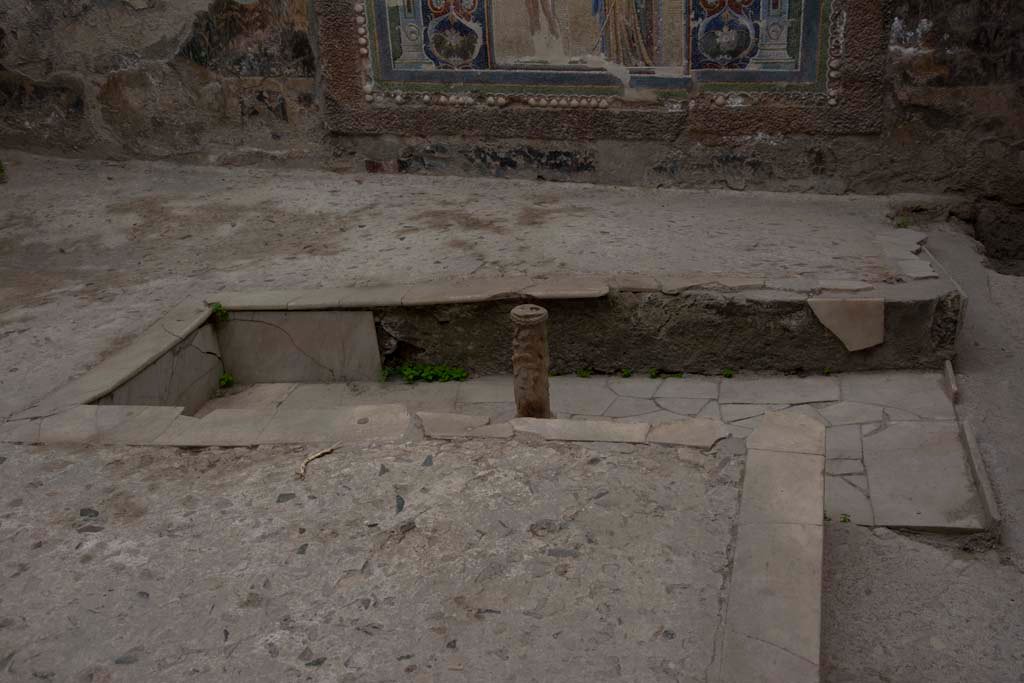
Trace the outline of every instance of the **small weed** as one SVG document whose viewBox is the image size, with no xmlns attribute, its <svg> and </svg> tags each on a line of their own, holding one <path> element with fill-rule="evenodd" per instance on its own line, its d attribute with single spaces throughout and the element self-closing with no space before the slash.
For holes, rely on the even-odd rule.
<svg viewBox="0 0 1024 683">
<path fill-rule="evenodd" d="M 824 367 L 823 373 L 825 376 L 829 376 L 832 374 L 832 370 L 830 367 L 826 367 L 825 369 Z"/>
<path fill-rule="evenodd" d="M 228 312 L 220 302 L 215 302 L 211 304 L 211 313 L 219 323 L 227 320 L 229 316 Z"/>
<path fill-rule="evenodd" d="M 223 372 L 219 379 L 219 386 L 224 389 L 232 387 L 235 383 L 235 379 L 231 373 Z"/>
<path fill-rule="evenodd" d="M 732 378 L 735 376 L 735 372 L 731 369 L 728 369 L 728 368 L 723 370 L 721 374 L 725 378 Z"/>
<path fill-rule="evenodd" d="M 901 229 L 908 229 L 910 226 L 910 219 L 905 215 L 901 215 L 896 219 L 895 224 L 896 228 Z"/>
<path fill-rule="evenodd" d="M 681 379 L 684 377 L 684 373 L 676 373 L 669 375 L 670 378 Z"/>
<path fill-rule="evenodd" d="M 621 377 L 625 378 L 629 378 L 633 376 L 633 371 L 634 370 L 625 368 L 620 370 L 620 373 Z"/>
<path fill-rule="evenodd" d="M 840 522 L 843 523 L 850 523 L 851 519 L 850 519 L 849 515 L 844 513 L 840 515 Z"/>
<path fill-rule="evenodd" d="M 658 379 L 661 377 L 661 373 L 659 369 L 655 368 L 648 369 L 648 376 L 652 379 Z"/>
<path fill-rule="evenodd" d="M 424 382 L 441 382 L 464 381 L 468 379 L 469 373 L 461 368 L 444 365 L 436 365 L 407 363 L 400 366 L 392 366 L 383 368 L 382 374 L 385 381 L 397 376 L 402 377 L 407 383 Z"/>
<path fill-rule="evenodd" d="M 578 369 L 575 373 L 577 377 L 583 378 L 587 378 L 592 377 L 593 371 L 589 369 Z"/>
</svg>

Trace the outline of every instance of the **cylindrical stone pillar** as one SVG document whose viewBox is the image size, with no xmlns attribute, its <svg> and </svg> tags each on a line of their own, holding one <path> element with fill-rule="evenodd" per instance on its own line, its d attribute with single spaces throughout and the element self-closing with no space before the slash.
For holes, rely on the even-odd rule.
<svg viewBox="0 0 1024 683">
<path fill-rule="evenodd" d="M 532 303 L 515 307 L 510 314 L 514 325 L 513 360 L 514 389 L 518 417 L 551 418 L 549 386 L 549 355 L 546 323 L 549 313 L 543 308 Z"/>
</svg>

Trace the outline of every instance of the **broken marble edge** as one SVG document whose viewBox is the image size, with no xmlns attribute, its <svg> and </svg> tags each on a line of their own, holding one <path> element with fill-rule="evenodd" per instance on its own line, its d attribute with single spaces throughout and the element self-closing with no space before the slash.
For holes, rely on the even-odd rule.
<svg viewBox="0 0 1024 683">
<path fill-rule="evenodd" d="M 964 444 L 967 455 L 968 464 L 981 498 L 988 530 L 998 536 L 1001 532 L 1002 518 L 997 501 L 986 466 L 981 453 L 972 424 L 967 417 L 959 420 L 961 438 Z"/>
<path fill-rule="evenodd" d="M 7 422 L 45 417 L 72 409 L 79 405 L 89 404 L 116 389 L 143 371 L 201 327 L 210 319 L 212 312 L 210 304 L 193 299 L 189 299 L 176 305 L 166 314 L 146 329 L 127 346 L 102 361 L 79 377 L 63 385 L 31 406 L 12 415 Z"/>
</svg>

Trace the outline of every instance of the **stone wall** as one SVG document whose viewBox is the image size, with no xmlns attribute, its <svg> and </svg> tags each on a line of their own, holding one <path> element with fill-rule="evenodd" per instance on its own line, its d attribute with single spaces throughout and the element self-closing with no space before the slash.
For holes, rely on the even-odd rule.
<svg viewBox="0 0 1024 683">
<path fill-rule="evenodd" d="M 308 162 L 323 157 L 321 114 L 315 89 L 316 59 L 308 1 L 297 0 L 0 0 L 0 145 L 61 152 L 180 159 L 229 163 L 272 159 Z"/>
<path fill-rule="evenodd" d="M 396 58 L 403 58 L 399 8 L 429 10 L 429 5 L 385 0 L 0 0 L 0 145 L 76 154 L 169 158 L 218 163 L 285 161 L 344 169 L 489 175 L 634 184 L 830 192 L 944 192 L 964 194 L 976 203 L 966 214 L 994 254 L 1024 256 L 1024 2 L 998 0 L 789 0 L 790 32 L 808 29 L 806 9 L 820 7 L 818 69 L 784 81 L 765 75 L 698 73 L 699 53 L 665 47 L 687 33 L 688 0 L 648 0 L 644 7 L 658 7 L 638 41 L 647 40 L 648 63 L 595 42 L 596 54 L 589 62 L 579 54 L 601 32 L 589 0 L 552 4 L 557 40 L 544 10 L 548 0 L 508 0 L 490 19 L 505 22 L 487 67 L 529 69 L 545 59 L 576 70 L 571 83 L 508 90 L 501 78 L 483 88 L 467 70 L 451 70 L 439 88 L 402 80 L 388 82 L 375 70 L 381 48 L 367 19 L 382 5 Z M 731 0 L 755 14 L 762 0 Z M 789 58 L 805 56 L 789 40 Z M 536 13 L 539 38 L 526 10 Z"/>
</svg>

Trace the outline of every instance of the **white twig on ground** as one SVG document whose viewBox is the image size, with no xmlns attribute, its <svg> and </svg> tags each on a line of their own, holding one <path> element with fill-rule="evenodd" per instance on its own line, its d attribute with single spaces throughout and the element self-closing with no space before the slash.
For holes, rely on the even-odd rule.
<svg viewBox="0 0 1024 683">
<path fill-rule="evenodd" d="M 306 473 L 307 467 L 311 462 L 324 456 L 333 453 L 345 441 L 339 441 L 331 446 L 316 452 L 306 458 L 298 469 L 296 473 L 298 479 L 304 479 Z"/>
</svg>

